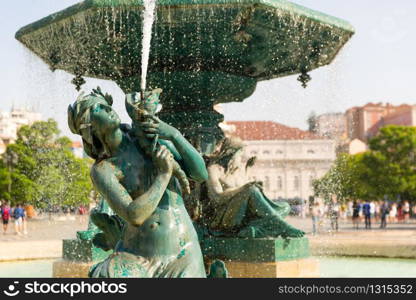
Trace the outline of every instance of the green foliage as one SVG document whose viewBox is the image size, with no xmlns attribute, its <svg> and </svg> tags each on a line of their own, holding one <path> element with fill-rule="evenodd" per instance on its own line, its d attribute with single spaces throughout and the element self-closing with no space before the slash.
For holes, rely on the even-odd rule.
<svg viewBox="0 0 416 300">
<path fill-rule="evenodd" d="M 416 200 L 416 127 L 391 125 L 382 128 L 379 134 L 369 142 L 370 150 L 364 157 L 363 162 L 368 169 L 371 168 L 372 172 L 370 177 L 366 179 L 377 191 L 377 196 L 387 195 L 391 199 L 402 198 L 400 199 Z"/>
<path fill-rule="evenodd" d="M 357 185 L 359 169 L 359 163 L 358 165 L 359 158 L 345 154 L 341 154 L 337 159 L 331 169 L 320 179 L 314 181 L 313 184 L 315 195 L 321 197 L 329 202 L 331 195 L 336 195 L 338 200 L 343 201 L 354 199 L 358 197 L 359 191 Z"/>
<path fill-rule="evenodd" d="M 0 199 L 9 200 L 10 200 L 10 194 L 8 190 L 9 185 L 11 181 L 10 174 L 3 161 L 0 161 Z"/>
<path fill-rule="evenodd" d="M 416 128 L 412 127 L 391 125 L 382 128 L 377 136 L 370 140 L 369 144 L 370 150 L 364 153 L 355 155 L 340 155 L 332 167 L 325 176 L 314 182 L 314 190 L 316 195 L 325 198 L 329 198 L 332 194 L 337 196 L 341 200 L 352 200 L 357 199 L 368 200 L 383 199 L 386 194 L 391 199 L 399 198 L 410 200 L 416 200 Z"/>
<path fill-rule="evenodd" d="M 11 200 L 12 204 L 20 202 L 30 203 L 36 206 L 45 208 L 54 205 L 64 205 L 73 206 L 90 203 L 89 196 L 92 189 L 92 185 L 89 176 L 88 160 L 76 158 L 71 151 L 71 140 L 66 137 L 58 137 L 59 132 L 57 124 L 53 119 L 37 122 L 31 126 L 22 126 L 18 132 L 18 138 L 15 144 L 9 145 L 4 156 L 4 165 L 0 167 L 0 195 Z M 8 193 L 8 187 L 11 178 L 11 193 Z"/>
</svg>

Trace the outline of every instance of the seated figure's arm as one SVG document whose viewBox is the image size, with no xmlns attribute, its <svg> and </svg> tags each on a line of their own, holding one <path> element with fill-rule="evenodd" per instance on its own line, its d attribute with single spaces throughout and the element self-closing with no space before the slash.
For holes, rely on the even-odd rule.
<svg viewBox="0 0 416 300">
<path fill-rule="evenodd" d="M 221 174 L 222 174 L 220 165 L 211 165 L 208 169 L 208 173 L 209 175 L 207 183 L 208 191 L 208 195 L 210 200 L 215 202 L 218 204 L 224 203 L 228 201 L 233 197 L 238 194 L 248 189 L 251 184 L 252 183 L 248 183 L 236 188 L 229 188 L 224 190 L 223 186 L 221 183 Z"/>
<path fill-rule="evenodd" d="M 103 162 L 92 167 L 91 175 L 94 185 L 98 191 L 108 202 L 113 211 L 118 215 L 131 224 L 138 226 L 142 225 L 153 213 L 158 205 L 167 187 L 171 177 L 172 172 L 171 165 L 160 170 L 154 181 L 148 190 L 141 195 L 133 199 L 126 190 L 120 183 L 118 179 L 115 175 L 112 166 L 107 163 Z M 165 153 L 167 148 L 161 148 L 165 151 L 158 151 Z"/>
</svg>

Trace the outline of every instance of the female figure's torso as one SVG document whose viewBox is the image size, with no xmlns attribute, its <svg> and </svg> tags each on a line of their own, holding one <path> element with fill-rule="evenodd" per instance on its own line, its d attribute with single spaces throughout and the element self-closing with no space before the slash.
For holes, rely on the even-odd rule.
<svg viewBox="0 0 416 300">
<path fill-rule="evenodd" d="M 180 194 L 180 187 L 175 178 L 172 178 L 157 207 L 153 214 L 142 225 L 138 226 L 127 223 L 123 233 L 121 242 L 118 247 L 120 250 L 128 252 L 148 258 L 158 257 L 163 256 L 168 257 L 177 256 L 188 251 L 192 254 L 200 254 L 200 249 L 196 233 L 188 214 L 184 206 L 183 200 Z M 121 184 L 133 199 L 143 194 L 150 186 L 153 182 L 156 176 L 156 172 L 155 167 L 150 159 L 138 148 L 132 144 L 129 148 L 118 156 L 110 159 L 106 159 L 103 163 L 111 164 L 115 174 Z"/>
<path fill-rule="evenodd" d="M 218 165 L 211 166 L 215 168 L 219 178 L 224 190 L 226 190 L 230 188 L 237 188 L 242 186 L 247 183 L 246 176 L 245 172 L 240 168 L 229 170 L 226 171 L 223 167 Z"/>
</svg>

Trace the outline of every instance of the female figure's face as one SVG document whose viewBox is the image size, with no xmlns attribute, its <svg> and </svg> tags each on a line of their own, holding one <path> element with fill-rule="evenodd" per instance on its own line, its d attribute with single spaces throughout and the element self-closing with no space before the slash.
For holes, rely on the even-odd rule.
<svg viewBox="0 0 416 300">
<path fill-rule="evenodd" d="M 101 135 L 105 135 L 114 131 L 119 128 L 121 122 L 119 117 L 115 111 L 114 111 L 110 105 L 103 101 L 104 102 L 98 102 L 93 105 L 91 109 L 91 124 L 95 132 Z"/>
<path fill-rule="evenodd" d="M 243 164 L 243 160 L 242 162 L 243 157 L 243 153 L 242 149 L 238 149 L 232 158 L 230 162 L 231 169 L 233 169 L 240 168 Z"/>
</svg>

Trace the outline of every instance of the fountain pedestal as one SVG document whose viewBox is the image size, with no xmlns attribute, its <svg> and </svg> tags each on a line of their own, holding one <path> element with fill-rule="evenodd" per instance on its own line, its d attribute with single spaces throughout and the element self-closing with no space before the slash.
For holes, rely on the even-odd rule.
<svg viewBox="0 0 416 300">
<path fill-rule="evenodd" d="M 177 128 L 203 153 L 210 153 L 222 134 L 218 124 L 224 117 L 213 109 L 213 104 L 236 101 L 242 101 L 253 93 L 257 82 L 301 73 L 300 78 L 304 86 L 309 78 L 307 72 L 331 63 L 341 49 L 354 33 L 352 26 L 347 22 L 300 6 L 285 0 L 227 0 L 223 1 L 187 0 L 159 1 L 156 10 L 156 22 L 153 29 L 147 82 L 149 89 L 157 87 L 164 89 L 161 100 L 164 107 L 159 117 Z M 140 66 L 142 46 L 142 20 L 143 0 L 85 0 L 60 12 L 56 13 L 20 29 L 16 34 L 17 39 L 47 63 L 53 70 L 58 69 L 66 71 L 76 76 L 74 81 L 78 88 L 84 82 L 83 76 L 115 81 L 125 92 L 140 91 Z M 315 276 L 316 269 L 309 260 L 311 273 L 307 274 L 297 270 L 301 267 L 306 270 L 308 247 L 306 239 L 284 241 L 280 239 L 264 240 L 217 239 L 204 241 L 207 259 L 224 258 L 233 277 L 262 277 Z M 244 255 L 234 257 L 232 252 L 237 253 L 244 250 Z M 259 260 L 258 253 L 265 253 L 264 259 Z M 294 273 L 281 273 L 284 268 Z M 292 250 L 298 253 L 296 257 L 291 254 Z"/>
<path fill-rule="evenodd" d="M 224 118 L 223 115 L 214 110 L 214 105 L 219 103 L 234 102 L 241 102 L 253 93 L 257 84 L 257 80 L 244 76 L 239 76 L 216 71 L 170 71 L 166 72 L 153 72 L 148 75 L 147 82 L 148 86 L 154 88 L 161 88 L 163 92 L 160 97 L 161 103 L 163 106 L 162 112 L 158 113 L 159 118 L 178 129 L 197 149 L 203 153 L 211 153 L 218 141 L 223 138 L 223 133 L 218 124 L 222 122 Z M 117 79 L 117 83 L 126 94 L 140 90 L 141 83 L 139 76 Z"/>
<path fill-rule="evenodd" d="M 63 259 L 53 263 L 53 278 L 88 278 L 88 274 L 89 270 L 92 265 L 105 259 L 113 252 L 111 251 L 105 251 L 94 246 L 91 240 L 69 239 L 67 240 L 63 240 Z"/>
<path fill-rule="evenodd" d="M 229 272 L 229 276 L 233 278 L 282 278 L 289 277 L 293 278 L 298 277 L 319 277 L 319 262 L 309 257 L 309 241 L 306 237 L 285 239 L 280 238 L 258 239 L 226 238 L 217 238 L 214 237 L 205 239 L 202 244 L 202 250 L 208 266 L 213 259 L 220 259 L 224 261 Z"/>
</svg>

